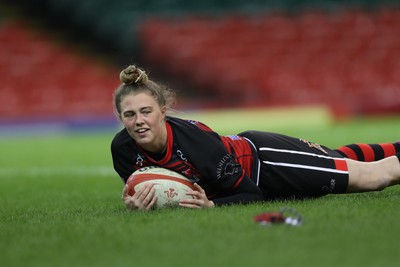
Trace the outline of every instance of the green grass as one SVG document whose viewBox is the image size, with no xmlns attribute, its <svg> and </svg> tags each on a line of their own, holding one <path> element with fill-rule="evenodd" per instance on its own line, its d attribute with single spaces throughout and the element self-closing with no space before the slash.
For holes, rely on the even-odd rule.
<svg viewBox="0 0 400 267">
<path fill-rule="evenodd" d="M 189 210 L 181 209 L 145 212 L 130 212 L 125 210 L 120 199 L 122 183 L 113 171 L 109 150 L 112 133 L 92 135 L 71 135 L 0 139 L 0 266 L 77 266 L 285 266 L 398 266 L 400 259 L 399 250 L 400 226 L 400 187 L 393 187 L 382 192 L 351 195 L 333 195 L 313 200 L 276 202 L 243 206 L 222 207 L 208 210 Z M 400 139 L 400 117 L 366 119 L 337 123 L 321 123 L 303 128 L 288 121 L 284 124 L 254 125 L 256 129 L 275 131 L 312 140 L 332 147 L 355 142 L 390 142 Z M 284 207 L 292 207 L 299 211 L 305 219 L 305 224 L 300 227 L 281 226 L 263 227 L 253 222 L 253 216 L 265 211 L 276 211 Z M 223 134 L 234 133 L 223 129 Z M 213 117 L 205 117 L 206 123 Z"/>
</svg>

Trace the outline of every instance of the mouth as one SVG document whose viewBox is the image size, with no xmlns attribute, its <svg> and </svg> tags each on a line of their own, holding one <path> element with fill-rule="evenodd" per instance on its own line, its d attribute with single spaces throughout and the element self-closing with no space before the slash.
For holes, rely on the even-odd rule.
<svg viewBox="0 0 400 267">
<path fill-rule="evenodd" d="M 141 128 L 136 130 L 135 129 L 135 133 L 139 134 L 140 135 L 141 135 L 147 132 L 148 131 L 150 130 L 145 128 Z"/>
</svg>

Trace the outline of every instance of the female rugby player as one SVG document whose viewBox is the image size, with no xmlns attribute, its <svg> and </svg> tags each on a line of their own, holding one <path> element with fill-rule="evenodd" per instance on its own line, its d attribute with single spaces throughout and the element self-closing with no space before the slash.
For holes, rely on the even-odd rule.
<svg viewBox="0 0 400 267">
<path fill-rule="evenodd" d="M 248 131 L 233 136 L 221 136 L 202 123 L 168 116 L 167 112 L 174 101 L 173 91 L 149 79 L 145 71 L 134 66 L 130 66 L 120 73 L 121 84 L 114 94 L 115 111 L 125 127 L 113 139 L 111 147 L 114 168 L 125 184 L 130 175 L 136 170 L 146 166 L 155 165 L 181 173 L 195 183 L 196 190 L 187 193 L 193 197 L 181 201 L 180 206 L 190 208 L 209 208 L 217 205 L 263 201 L 280 198 L 296 198 L 317 197 L 332 193 L 336 194 L 375 191 L 400 183 L 400 143 L 390 143 L 369 145 L 365 144 L 353 144 L 335 150 L 301 139 L 268 132 Z M 149 183 L 132 196 L 128 195 L 126 185 L 123 191 L 123 200 L 128 209 L 147 210 L 152 208 L 156 200 L 153 184 Z"/>
</svg>

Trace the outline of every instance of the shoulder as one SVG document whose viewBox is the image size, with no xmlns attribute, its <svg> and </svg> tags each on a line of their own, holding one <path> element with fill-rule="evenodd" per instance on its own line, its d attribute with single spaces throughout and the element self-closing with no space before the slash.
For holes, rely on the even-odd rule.
<svg viewBox="0 0 400 267">
<path fill-rule="evenodd" d="M 213 132 L 213 130 L 209 127 L 203 123 L 195 120 L 179 119 L 181 118 L 171 117 L 167 117 L 167 121 L 171 126 L 173 128 L 189 129 L 200 130 L 208 132 Z"/>
<path fill-rule="evenodd" d="M 111 150 L 114 152 L 121 148 L 122 147 L 129 145 L 133 141 L 131 137 L 129 135 L 126 129 L 124 128 L 115 135 L 111 143 Z"/>
<path fill-rule="evenodd" d="M 166 119 L 169 124 L 175 126 L 186 126 L 190 125 L 189 120 L 187 120 L 175 117 L 167 116 L 167 118 Z"/>
<path fill-rule="evenodd" d="M 115 135 L 112 141 L 111 146 L 111 150 L 113 165 L 115 170 L 123 180 L 125 183 L 128 178 L 135 170 L 134 168 L 137 157 L 137 149 L 132 138 L 129 135 L 125 128 Z"/>
</svg>

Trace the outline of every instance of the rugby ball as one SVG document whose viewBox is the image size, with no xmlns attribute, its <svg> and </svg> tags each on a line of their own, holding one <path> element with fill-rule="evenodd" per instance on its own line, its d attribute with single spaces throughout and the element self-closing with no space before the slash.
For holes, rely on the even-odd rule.
<svg viewBox="0 0 400 267">
<path fill-rule="evenodd" d="M 153 207 L 157 209 L 173 207 L 177 207 L 180 200 L 193 197 L 185 194 L 189 191 L 195 190 L 193 183 L 188 179 L 179 173 L 163 168 L 155 166 L 151 166 L 142 168 L 134 172 L 127 180 L 128 190 L 128 194 L 131 196 L 147 183 L 154 183 L 155 193 L 157 197 L 157 201 Z"/>
</svg>

